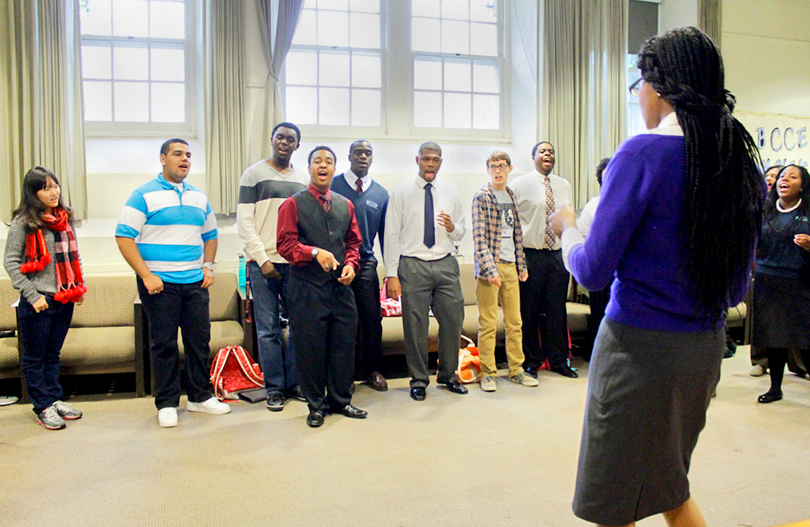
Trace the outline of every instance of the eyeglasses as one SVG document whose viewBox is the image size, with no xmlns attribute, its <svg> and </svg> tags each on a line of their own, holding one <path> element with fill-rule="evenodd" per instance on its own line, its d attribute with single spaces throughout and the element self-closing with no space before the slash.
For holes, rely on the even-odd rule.
<svg viewBox="0 0 810 527">
<path fill-rule="evenodd" d="M 641 85 L 644 81 L 643 77 L 639 77 L 634 83 L 629 86 L 629 93 L 633 96 L 638 97 L 641 86 Z"/>
<path fill-rule="evenodd" d="M 504 171 L 510 166 L 502 163 L 501 164 L 495 165 L 489 165 L 489 169 L 494 170 Z"/>
</svg>

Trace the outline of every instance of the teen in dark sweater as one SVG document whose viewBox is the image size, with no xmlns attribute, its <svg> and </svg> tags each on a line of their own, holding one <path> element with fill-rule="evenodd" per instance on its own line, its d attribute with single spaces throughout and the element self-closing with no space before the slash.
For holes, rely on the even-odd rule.
<svg viewBox="0 0 810 527">
<path fill-rule="evenodd" d="M 367 382 L 370 387 L 379 391 L 386 391 L 388 387 L 387 382 L 379 370 L 381 354 L 382 323 L 379 292 L 380 288 L 377 267 L 378 261 L 374 253 L 374 238 L 378 237 L 382 248 L 384 238 L 385 220 L 389 196 L 387 191 L 368 175 L 373 159 L 373 149 L 368 141 L 358 140 L 351 144 L 349 158 L 352 168 L 343 174 L 336 176 L 331 184 L 331 190 L 347 198 L 354 206 L 358 226 L 363 240 L 360 249 L 360 267 L 352 284 L 358 313 L 358 334 L 355 356 L 356 379 Z"/>
</svg>

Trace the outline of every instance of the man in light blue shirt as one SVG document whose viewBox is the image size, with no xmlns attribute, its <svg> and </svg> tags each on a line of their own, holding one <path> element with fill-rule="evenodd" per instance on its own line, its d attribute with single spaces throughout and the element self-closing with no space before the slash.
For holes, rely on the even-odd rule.
<svg viewBox="0 0 810 527">
<path fill-rule="evenodd" d="M 185 181 L 191 166 L 191 153 L 185 140 L 174 138 L 162 144 L 160 159 L 164 170 L 155 179 L 139 187 L 132 193 L 120 215 L 116 231 L 116 241 L 123 256 L 136 273 L 139 295 L 148 319 L 150 346 L 155 385 L 154 393 L 160 427 L 172 427 L 178 424 L 177 411 L 181 393 L 179 369 L 178 328 L 182 328 L 186 369 L 188 373 L 188 411 L 215 414 L 227 414 L 231 408 L 212 396 L 208 365 L 210 330 L 208 287 L 214 283 L 213 266 L 217 248 L 217 228 L 215 216 L 205 195 Z"/>
</svg>

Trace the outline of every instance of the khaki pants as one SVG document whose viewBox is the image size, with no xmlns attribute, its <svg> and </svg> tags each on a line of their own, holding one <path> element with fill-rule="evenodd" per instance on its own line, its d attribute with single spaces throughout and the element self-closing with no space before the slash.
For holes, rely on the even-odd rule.
<svg viewBox="0 0 810 527">
<path fill-rule="evenodd" d="M 519 281 L 515 262 L 499 262 L 498 271 L 502 283 L 500 287 L 490 283 L 485 279 L 479 278 L 477 282 L 476 296 L 479 313 L 479 322 L 478 345 L 481 364 L 481 376 L 496 376 L 495 348 L 499 300 L 503 310 L 506 333 L 506 351 L 509 369 L 509 377 L 523 373 L 524 354 L 522 348 L 522 322 L 520 308 L 520 296 Z"/>
</svg>

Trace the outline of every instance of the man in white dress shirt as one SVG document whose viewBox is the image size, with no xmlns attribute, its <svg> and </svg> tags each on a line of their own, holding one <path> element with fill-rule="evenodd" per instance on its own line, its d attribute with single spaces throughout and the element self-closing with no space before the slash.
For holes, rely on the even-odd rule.
<svg viewBox="0 0 810 527">
<path fill-rule="evenodd" d="M 432 299 L 433 313 L 439 325 L 439 364 L 436 381 L 453 393 L 466 394 L 467 390 L 455 377 L 459 345 L 464 313 L 458 263 L 452 254 L 455 249 L 454 242 L 460 241 L 465 233 L 464 212 L 458 188 L 450 182 L 436 179 L 442 162 L 440 145 L 428 141 L 420 146 L 416 162 L 419 168 L 418 176 L 411 177 L 400 183 L 391 192 L 386 216 L 384 258 L 386 269 L 388 297 L 396 298 L 402 293 L 403 324 L 406 359 L 412 379 L 410 395 L 416 401 L 424 401 L 429 380 L 427 367 L 429 314 Z"/>
<path fill-rule="evenodd" d="M 526 373 L 535 377 L 546 358 L 552 370 L 566 377 L 576 378 L 577 374 L 571 369 L 567 361 L 569 352 L 566 304 L 569 275 L 563 265 L 560 240 L 549 227 L 548 217 L 563 206 L 572 204 L 570 184 L 564 179 L 552 173 L 555 161 L 554 147 L 550 142 L 544 141 L 537 144 L 532 151 L 535 170 L 516 178 L 509 185 L 515 195 L 520 220 L 523 227 L 523 241 L 528 270 L 528 280 L 520 283 L 521 313 L 523 324 L 523 347 L 525 358 L 524 369 Z"/>
</svg>

